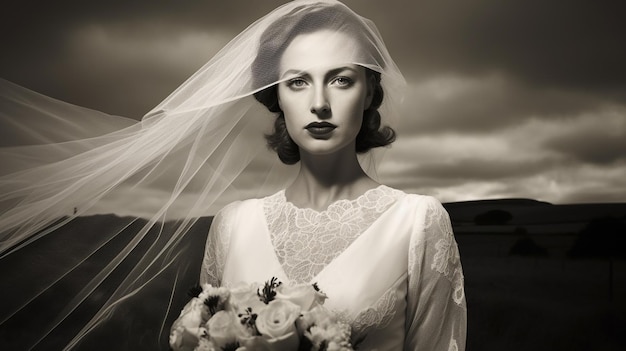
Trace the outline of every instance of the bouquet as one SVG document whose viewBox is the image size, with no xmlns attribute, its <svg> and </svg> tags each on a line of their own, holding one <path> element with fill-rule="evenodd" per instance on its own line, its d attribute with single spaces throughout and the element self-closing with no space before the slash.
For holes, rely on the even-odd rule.
<svg viewBox="0 0 626 351">
<path fill-rule="evenodd" d="M 315 284 L 307 285 L 287 286 L 273 278 L 262 286 L 254 285 L 240 285 L 230 289 L 222 287 L 214 287 L 208 284 L 190 289 L 191 298 L 171 328 L 169 343 L 172 349 L 176 351 L 194 350 L 199 351 L 246 351 L 259 350 L 310 351 L 346 351 L 353 350 L 350 340 L 351 332 L 349 325 L 338 321 L 334 315 L 323 306 L 326 296 Z"/>
</svg>

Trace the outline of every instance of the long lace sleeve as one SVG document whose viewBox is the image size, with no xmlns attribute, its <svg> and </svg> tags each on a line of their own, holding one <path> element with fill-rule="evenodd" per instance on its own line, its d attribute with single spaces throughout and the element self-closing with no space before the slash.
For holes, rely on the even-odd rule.
<svg viewBox="0 0 626 351">
<path fill-rule="evenodd" d="M 428 198 L 423 202 L 424 207 L 418 212 L 424 216 L 417 219 L 415 231 L 411 238 L 408 273 L 409 281 L 407 300 L 407 331 L 404 350 L 433 350 L 456 351 L 465 349 L 467 318 L 467 313 L 464 289 L 464 281 L 459 252 L 453 233 L 448 213 L 436 199 Z"/>
<path fill-rule="evenodd" d="M 214 286 L 220 286 L 225 261 L 229 246 L 231 234 L 233 226 L 235 210 L 235 202 L 225 207 L 216 214 L 211 225 L 207 239 L 201 270 L 200 279 L 201 284 L 209 283 Z"/>
</svg>

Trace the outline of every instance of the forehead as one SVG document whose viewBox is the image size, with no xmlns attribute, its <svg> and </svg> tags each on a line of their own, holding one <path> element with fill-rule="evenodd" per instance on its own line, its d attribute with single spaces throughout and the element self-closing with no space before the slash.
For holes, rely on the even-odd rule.
<svg viewBox="0 0 626 351">
<path fill-rule="evenodd" d="M 340 32 L 326 30 L 322 30 L 311 33 L 301 34 L 295 37 L 285 50 L 281 58 L 280 65 L 280 76 L 282 77 L 285 72 L 290 70 L 303 71 L 315 68 L 331 69 L 358 62 L 358 46 L 355 40 L 347 34 Z"/>
</svg>

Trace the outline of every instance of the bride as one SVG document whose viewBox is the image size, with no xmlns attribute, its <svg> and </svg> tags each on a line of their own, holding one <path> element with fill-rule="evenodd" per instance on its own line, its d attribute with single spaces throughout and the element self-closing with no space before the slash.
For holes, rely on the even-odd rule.
<svg viewBox="0 0 626 351">
<path fill-rule="evenodd" d="M 60 144 L 56 162 L 36 160 L 25 166 L 23 155 L 31 155 L 41 147 L 11 149 L 19 157 L 15 171 L 0 178 L 3 202 L 10 205 L 0 219 L 3 229 L 2 257 L 13 254 L 68 223 L 90 207 L 133 192 L 138 194 L 156 187 L 167 194 L 119 254 L 76 294 L 54 320 L 53 328 L 71 316 L 145 239 L 154 241 L 90 321 L 67 346 L 79 346 L 82 339 L 146 291 L 172 267 L 178 272 L 185 271 L 185 246 L 181 244 L 199 216 L 205 215 L 226 199 L 238 199 L 219 210 L 210 228 L 199 281 L 228 287 L 239 282 L 261 282 L 273 276 L 286 283 L 317 283 L 329 297 L 325 304 L 353 327 L 353 340 L 360 339 L 359 350 L 461 350 L 465 348 L 466 312 L 461 263 L 448 216 L 439 202 L 432 197 L 405 193 L 377 182 L 373 165 L 381 160 L 374 149 L 391 144 L 396 136 L 390 126 L 404 81 L 373 24 L 334 0 L 296 0 L 276 9 L 247 28 L 191 78 L 138 123 L 109 134 Z M 149 234 L 178 213 L 174 227 L 166 238 L 149 239 Z M 272 163 L 261 150 L 265 141 L 287 167 Z M 180 300 L 177 274 L 169 300 Z M 265 106 L 273 116 L 264 117 L 258 102 Z M 273 122 L 273 131 L 265 129 L 263 119 Z M 262 195 L 249 200 L 248 188 Z M 75 208 L 73 215 L 61 217 L 71 205 Z M 0 316 L 4 322 L 17 311 L 11 311 Z M 120 233 L 102 234 L 106 241 Z M 267 131 L 266 140 L 258 137 L 261 129 Z M 38 290 L 37 297 L 48 290 L 47 286 Z"/>
</svg>

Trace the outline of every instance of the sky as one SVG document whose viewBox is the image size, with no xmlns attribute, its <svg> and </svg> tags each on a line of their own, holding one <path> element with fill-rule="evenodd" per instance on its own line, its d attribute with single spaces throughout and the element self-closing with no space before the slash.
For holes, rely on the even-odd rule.
<svg viewBox="0 0 626 351">
<path fill-rule="evenodd" d="M 434 195 L 444 202 L 505 198 L 530 198 L 555 203 L 626 202 L 626 46 L 624 42 L 626 5 L 619 1 L 526 0 L 404 1 L 345 0 L 346 5 L 375 22 L 395 60 L 408 82 L 402 114 L 397 127 L 398 139 L 379 168 L 379 176 L 384 183 L 411 192 Z M 106 113 L 138 119 L 170 93 L 240 31 L 283 2 L 279 1 L 158 1 L 152 0 L 95 2 L 62 0 L 58 1 L 22 1 L 0 14 L 0 77 L 52 97 Z"/>
</svg>

